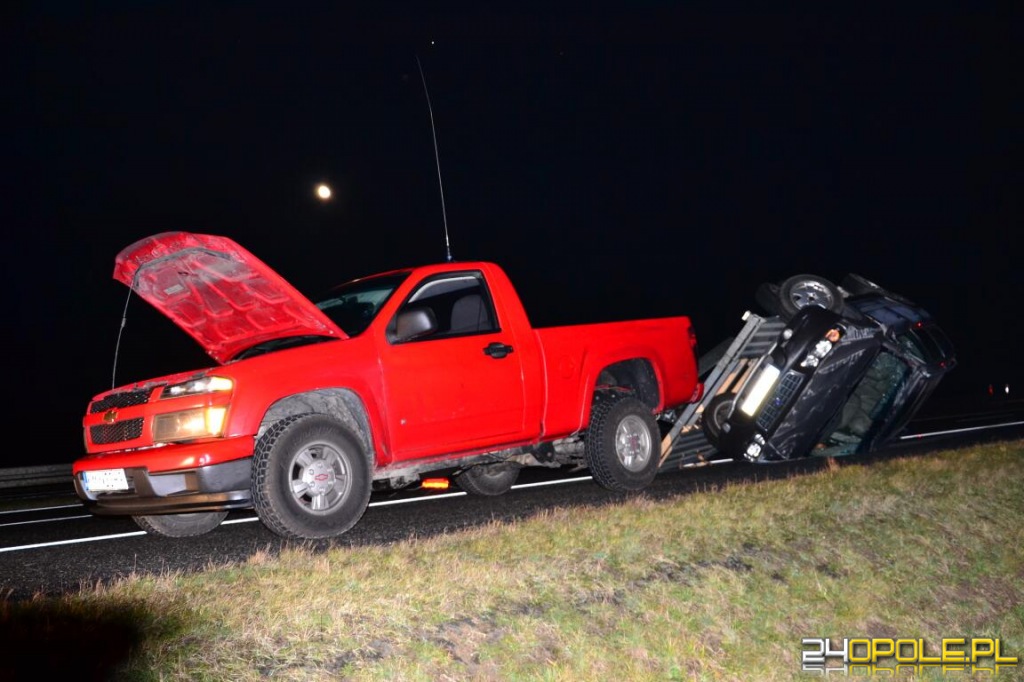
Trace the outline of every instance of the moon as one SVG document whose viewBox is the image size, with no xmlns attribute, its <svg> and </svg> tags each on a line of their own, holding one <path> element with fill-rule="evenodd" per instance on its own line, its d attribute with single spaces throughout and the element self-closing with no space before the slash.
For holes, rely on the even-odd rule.
<svg viewBox="0 0 1024 682">
<path fill-rule="evenodd" d="M 316 193 L 319 198 L 325 201 L 330 199 L 332 195 L 332 190 L 328 185 L 324 184 L 319 184 L 316 188 Z"/>
</svg>

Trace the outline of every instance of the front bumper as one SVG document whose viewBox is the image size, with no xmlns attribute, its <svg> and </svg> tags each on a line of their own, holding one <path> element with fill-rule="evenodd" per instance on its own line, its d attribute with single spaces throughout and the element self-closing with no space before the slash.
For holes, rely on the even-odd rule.
<svg viewBox="0 0 1024 682">
<path fill-rule="evenodd" d="M 168 513 L 187 513 L 251 508 L 251 456 L 225 463 L 167 472 L 150 472 L 146 467 L 124 467 L 130 490 L 113 492 L 91 492 L 84 489 L 82 471 L 76 472 L 73 478 L 77 493 L 88 510 L 97 515 L 142 515 Z"/>
</svg>

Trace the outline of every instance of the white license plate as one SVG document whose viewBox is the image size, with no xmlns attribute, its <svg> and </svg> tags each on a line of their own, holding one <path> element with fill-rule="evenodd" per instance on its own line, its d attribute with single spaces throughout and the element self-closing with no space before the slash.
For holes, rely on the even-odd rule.
<svg viewBox="0 0 1024 682">
<path fill-rule="evenodd" d="M 85 489 L 90 492 L 113 491 L 121 491 L 128 490 L 129 487 L 124 469 L 111 469 L 109 470 L 100 470 L 83 472 L 83 480 Z"/>
</svg>

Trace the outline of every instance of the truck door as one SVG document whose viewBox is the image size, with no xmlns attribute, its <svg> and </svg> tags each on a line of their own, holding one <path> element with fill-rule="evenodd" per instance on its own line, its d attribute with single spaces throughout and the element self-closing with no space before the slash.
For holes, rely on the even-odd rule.
<svg viewBox="0 0 1024 682">
<path fill-rule="evenodd" d="M 515 442 L 524 437 L 524 390 L 521 361 L 511 330 L 502 329 L 484 278 L 478 270 L 429 276 L 412 291 L 387 326 L 381 357 L 387 412 L 386 418 L 394 458 L 398 460 Z"/>
</svg>

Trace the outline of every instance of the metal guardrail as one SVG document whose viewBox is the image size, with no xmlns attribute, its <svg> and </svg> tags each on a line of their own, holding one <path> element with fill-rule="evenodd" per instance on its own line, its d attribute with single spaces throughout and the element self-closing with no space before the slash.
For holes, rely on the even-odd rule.
<svg viewBox="0 0 1024 682">
<path fill-rule="evenodd" d="M 67 483 L 70 485 L 72 480 L 72 464 L 65 464 L 29 467 L 23 467 L 0 469 L 0 489 L 9 488 Z"/>
</svg>

